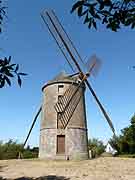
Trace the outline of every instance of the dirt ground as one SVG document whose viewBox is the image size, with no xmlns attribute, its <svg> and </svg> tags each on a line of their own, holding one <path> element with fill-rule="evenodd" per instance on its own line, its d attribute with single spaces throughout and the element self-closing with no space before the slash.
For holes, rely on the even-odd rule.
<svg viewBox="0 0 135 180">
<path fill-rule="evenodd" d="M 6 160 L 0 161 L 0 180 L 4 179 L 31 180 L 35 179 L 38 180 L 92 180 L 135 180 L 135 159 L 122 158 L 104 157 L 106 158 L 101 157 L 96 159 L 83 161 L 73 162 L 75 161 L 57 161 L 25 160 Z"/>
</svg>

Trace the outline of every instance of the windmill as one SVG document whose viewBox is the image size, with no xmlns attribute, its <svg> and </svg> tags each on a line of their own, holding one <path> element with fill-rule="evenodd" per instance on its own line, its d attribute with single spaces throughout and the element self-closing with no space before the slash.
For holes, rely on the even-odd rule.
<svg viewBox="0 0 135 180">
<path fill-rule="evenodd" d="M 78 60 L 82 62 L 82 59 L 69 37 L 55 14 L 53 10 L 49 10 L 51 11 L 43 11 L 41 14 L 41 16 L 49 31 L 53 37 L 61 51 L 68 63 L 72 69 L 72 70 L 77 69 L 77 70 L 80 75 L 80 76 L 81 83 L 84 82 L 88 88 L 95 99 L 99 107 L 108 123 L 113 133 L 115 134 L 115 131 L 112 123 L 110 118 L 105 110 L 103 106 L 99 100 L 95 92 L 90 84 L 88 80 L 88 77 L 90 76 L 91 68 L 89 72 L 90 73 L 85 74 L 80 66 L 78 62 Z M 94 58 L 96 58 L 95 56 Z"/>
<path fill-rule="evenodd" d="M 112 123 L 110 118 L 104 108 L 92 87 L 88 79 L 91 75 L 95 73 L 99 66 L 100 61 L 95 55 L 91 57 L 89 61 L 85 65 L 80 55 L 63 27 L 60 22 L 53 10 L 48 11 L 44 10 L 41 14 L 41 16 L 50 33 L 54 39 L 65 58 L 70 67 L 74 73 L 71 75 L 60 74 L 59 76 L 52 81 L 48 83 L 42 89 L 44 93 L 45 102 L 40 108 L 33 122 L 27 137 L 24 143 L 24 147 L 30 134 L 33 127 L 40 112 L 42 112 L 42 117 L 40 139 L 39 158 L 56 158 L 58 154 L 63 155 L 62 158 L 71 159 L 88 159 L 87 138 L 87 127 L 85 111 L 84 93 L 86 86 L 94 98 L 110 127 L 115 136 L 115 131 Z M 56 89 L 62 87 L 63 89 L 62 95 L 57 93 L 56 94 Z M 77 114 L 79 114 L 78 119 L 81 125 L 77 125 L 78 123 L 76 119 Z M 57 114 L 57 126 L 55 121 Z M 72 148 L 69 148 L 69 142 L 70 144 Z M 74 121 L 74 127 L 72 122 L 70 121 Z M 75 138 L 78 138 L 76 142 Z M 77 148 L 77 143 L 79 145 Z"/>
</svg>

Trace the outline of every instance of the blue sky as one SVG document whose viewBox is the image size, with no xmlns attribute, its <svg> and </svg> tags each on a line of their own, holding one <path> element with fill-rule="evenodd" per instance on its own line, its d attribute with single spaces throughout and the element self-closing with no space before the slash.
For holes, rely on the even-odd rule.
<svg viewBox="0 0 135 180">
<path fill-rule="evenodd" d="M 114 124 L 117 133 L 119 134 L 121 129 L 130 124 L 129 121 L 135 111 L 134 105 L 135 101 L 135 72 L 132 68 L 135 63 L 135 32 L 128 29 L 123 29 L 117 33 L 110 32 L 101 26 L 98 31 L 90 31 L 75 14 L 70 14 L 70 10 L 74 0 L 62 1 L 46 0 L 32 1 L 34 0 L 24 0 L 20 1 L 16 0 L 12 0 L 7 2 L 8 10 L 8 18 L 4 24 L 4 31 L 0 38 L 2 51 L 0 53 L 1 56 L 7 55 L 11 55 L 14 62 L 19 64 L 22 71 L 29 74 L 23 81 L 23 85 L 21 89 L 14 83 L 10 89 L 10 87 L 6 87 L 0 90 L 1 99 L 0 100 L 0 140 L 16 139 L 22 143 L 32 122 L 32 120 L 42 100 L 42 93 L 41 89 L 44 84 L 55 76 L 61 71 L 71 72 L 65 60 L 54 41 L 48 32 L 40 17 L 40 12 L 45 8 L 50 8 L 54 9 L 59 18 L 74 42 L 82 57 L 86 61 L 95 52 L 102 61 L 102 67 L 97 77 L 89 79 L 99 98 L 106 108 Z M 89 137 L 95 137 L 105 141 L 111 137 L 112 133 L 109 127 L 90 93 L 86 91 L 86 102 Z M 33 130 L 28 143 L 31 145 L 38 145 L 39 137 L 39 126 L 40 118 L 39 118 Z"/>
</svg>

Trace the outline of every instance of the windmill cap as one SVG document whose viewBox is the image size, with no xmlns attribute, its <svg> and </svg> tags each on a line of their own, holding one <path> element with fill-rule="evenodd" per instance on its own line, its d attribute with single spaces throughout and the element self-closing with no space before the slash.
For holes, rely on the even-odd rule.
<svg viewBox="0 0 135 180">
<path fill-rule="evenodd" d="M 63 71 L 61 72 L 51 80 L 49 81 L 48 82 L 48 83 L 43 86 L 42 91 L 45 90 L 43 89 L 50 85 L 58 83 L 69 83 L 67 84 L 72 83 L 74 83 L 72 84 L 78 85 L 78 73 L 70 75 L 67 74 Z M 83 86 L 84 88 L 84 85 Z"/>
</svg>

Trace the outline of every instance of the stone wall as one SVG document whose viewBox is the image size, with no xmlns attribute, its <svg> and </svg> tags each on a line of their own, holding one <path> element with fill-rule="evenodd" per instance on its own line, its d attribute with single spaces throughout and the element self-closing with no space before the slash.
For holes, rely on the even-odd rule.
<svg viewBox="0 0 135 180">
<path fill-rule="evenodd" d="M 58 100 L 58 94 L 59 96 L 58 89 L 58 85 L 64 85 L 64 87 L 63 91 L 65 92 L 67 88 L 71 85 L 71 82 L 62 82 L 56 82 L 58 83 L 54 83 L 50 84 L 43 89 L 43 101 L 40 132 L 40 141 L 39 154 L 39 158 L 53 159 L 57 159 L 57 135 L 65 134 L 65 154 L 62 156 L 66 159 L 68 156 L 70 160 L 71 159 L 88 159 L 87 138 L 87 128 L 86 117 L 85 106 L 84 93 L 85 89 L 81 87 L 80 88 L 79 90 L 81 94 L 81 97 L 79 102 L 72 116 L 66 129 L 65 130 L 61 129 L 57 129 L 57 113 L 55 110 L 54 106 Z M 76 89 L 77 84 L 72 84 Z"/>
<path fill-rule="evenodd" d="M 74 129 L 70 128 L 72 129 L 68 129 L 66 135 L 66 142 L 67 156 L 69 156 L 69 159 L 74 159 L 79 160 L 84 159 L 88 159 L 88 154 L 87 137 L 87 131 L 86 129 L 72 128 Z"/>
</svg>

